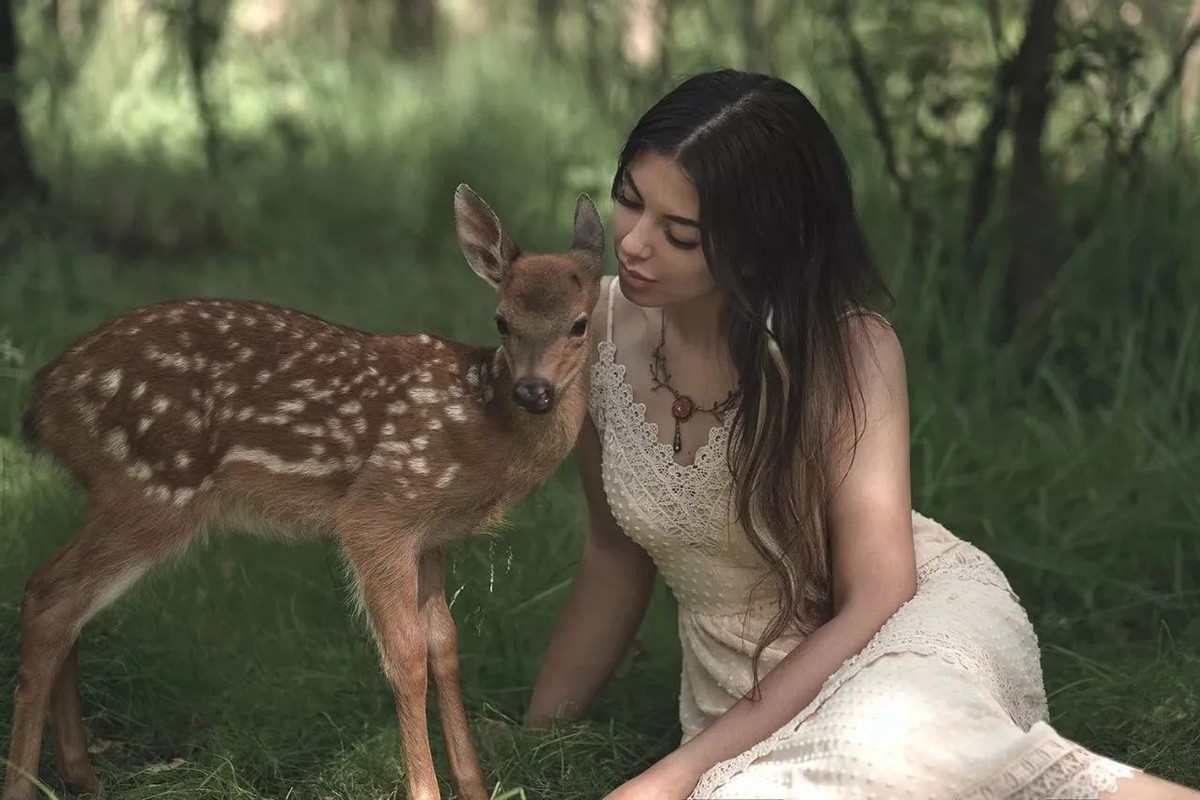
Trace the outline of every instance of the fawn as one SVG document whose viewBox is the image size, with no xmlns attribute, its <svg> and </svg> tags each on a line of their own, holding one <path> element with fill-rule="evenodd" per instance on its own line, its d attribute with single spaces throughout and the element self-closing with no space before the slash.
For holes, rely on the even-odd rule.
<svg viewBox="0 0 1200 800">
<path fill-rule="evenodd" d="M 4 800 L 33 799 L 44 725 L 50 721 L 59 775 L 75 791 L 102 791 L 88 760 L 79 691 L 78 636 L 83 625 L 151 569 L 183 551 L 203 527 L 232 511 L 331 533 L 345 553 L 395 697 L 409 798 L 440 798 L 426 722 L 427 673 L 432 672 L 454 785 L 465 800 L 488 797 L 461 699 L 456 632 L 443 587 L 443 546 L 451 537 L 495 525 L 506 511 L 557 468 L 573 446 L 585 414 L 590 382 L 589 316 L 597 300 L 605 247 L 603 225 L 591 199 L 581 193 L 575 205 L 573 246 L 560 254 L 521 253 L 488 205 L 463 183 L 454 193 L 458 243 L 472 269 L 497 289 L 500 346 L 483 349 L 428 335 L 371 335 L 302 313 L 257 302 L 196 299 L 156 304 L 110 319 L 38 373 L 24 428 L 29 443 L 62 463 L 87 490 L 86 519 L 73 539 L 30 577 L 22 600 L 18 681 Z"/>
</svg>

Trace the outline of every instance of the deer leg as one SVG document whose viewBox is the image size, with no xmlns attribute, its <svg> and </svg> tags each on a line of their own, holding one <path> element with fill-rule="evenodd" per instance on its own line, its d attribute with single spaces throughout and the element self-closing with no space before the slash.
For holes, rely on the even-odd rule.
<svg viewBox="0 0 1200 800">
<path fill-rule="evenodd" d="M 451 770 L 458 794 L 464 800 L 486 800 L 488 796 L 473 743 L 462 699 L 455 624 L 448 606 L 444 589 L 444 573 L 443 552 L 440 547 L 423 554 L 420 567 L 420 591 L 421 617 L 429 652 L 429 663 L 436 687 L 443 732 L 447 746 Z"/>
<path fill-rule="evenodd" d="M 27 776 L 36 776 L 47 714 L 53 704 L 59 764 L 67 767 L 65 779 L 87 789 L 95 778 L 87 759 L 81 707 L 78 702 L 78 666 L 74 652 L 78 634 L 88 620 L 134 584 L 149 568 L 177 550 L 195 528 L 180 529 L 180 518 L 173 515 L 169 527 L 163 518 L 137 517 L 135 509 L 119 513 L 93 509 L 74 539 L 33 575 L 26 585 L 21 608 L 20 652 L 9 758 L 3 800 L 34 800 L 36 789 Z"/>
<path fill-rule="evenodd" d="M 89 763 L 86 747 L 86 729 L 84 724 L 79 685 L 78 657 L 79 643 L 76 637 L 63 663 L 52 691 L 50 726 L 53 736 L 58 774 L 73 792 L 83 794 L 98 794 L 101 790 L 101 783 Z"/>
<path fill-rule="evenodd" d="M 383 670 L 393 690 L 397 709 L 409 799 L 414 800 L 440 800 L 440 793 L 431 755 L 426 713 L 427 691 L 427 647 L 418 609 L 419 557 L 415 543 L 394 546 L 362 542 L 358 534 L 343 538 L 380 654 Z"/>
</svg>

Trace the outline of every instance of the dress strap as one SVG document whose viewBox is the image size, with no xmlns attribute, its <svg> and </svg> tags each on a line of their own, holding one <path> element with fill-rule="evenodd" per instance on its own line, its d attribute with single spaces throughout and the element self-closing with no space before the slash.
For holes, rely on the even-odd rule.
<svg viewBox="0 0 1200 800">
<path fill-rule="evenodd" d="M 607 315 L 606 324 L 606 343 L 612 344 L 613 318 L 613 313 L 615 293 L 614 288 L 618 282 L 619 278 L 615 276 L 609 281 L 608 290 Z"/>
</svg>

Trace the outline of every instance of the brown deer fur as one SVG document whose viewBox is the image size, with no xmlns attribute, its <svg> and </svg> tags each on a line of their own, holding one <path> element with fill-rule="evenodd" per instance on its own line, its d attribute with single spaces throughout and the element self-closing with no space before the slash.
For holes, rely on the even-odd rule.
<svg viewBox="0 0 1200 800">
<path fill-rule="evenodd" d="M 498 326 L 507 329 L 498 348 L 473 347 L 429 335 L 374 335 L 264 303 L 223 300 L 190 300 L 153 305 L 110 319 L 40 371 L 24 427 L 31 443 L 60 462 L 87 488 L 86 520 L 73 539 L 29 579 L 22 603 L 17 694 L 3 800 L 32 799 L 44 725 L 50 722 L 60 776 L 76 790 L 99 791 L 100 783 L 88 762 L 78 686 L 77 641 L 84 623 L 149 571 L 182 551 L 207 524 L 230 515 L 275 520 L 286 531 L 312 529 L 330 531 L 346 554 L 396 700 L 409 797 L 419 800 L 441 797 L 431 758 L 426 717 L 427 667 L 435 683 L 454 783 L 461 798 L 487 798 L 461 699 L 455 629 L 443 589 L 442 545 L 454 536 L 487 527 L 555 470 L 574 444 L 589 394 L 587 317 L 597 300 L 604 250 L 604 229 L 590 198 L 577 199 L 573 247 L 559 254 L 521 254 L 488 206 L 463 184 L 454 195 L 459 243 L 472 268 L 498 289 Z"/>
</svg>

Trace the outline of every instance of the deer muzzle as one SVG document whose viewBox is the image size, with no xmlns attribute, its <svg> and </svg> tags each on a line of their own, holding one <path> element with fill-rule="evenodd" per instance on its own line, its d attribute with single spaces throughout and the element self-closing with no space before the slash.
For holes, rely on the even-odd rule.
<svg viewBox="0 0 1200 800">
<path fill-rule="evenodd" d="M 533 379 L 521 379 L 515 383 L 513 395 L 514 402 L 526 411 L 539 414 L 548 412 L 552 408 L 554 397 L 554 388 L 548 381 L 538 378 Z"/>
</svg>

